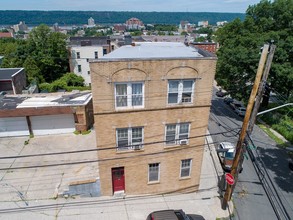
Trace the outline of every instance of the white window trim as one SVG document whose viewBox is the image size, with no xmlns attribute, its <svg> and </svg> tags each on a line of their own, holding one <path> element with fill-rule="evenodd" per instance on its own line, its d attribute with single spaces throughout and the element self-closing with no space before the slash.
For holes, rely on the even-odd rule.
<svg viewBox="0 0 293 220">
<path fill-rule="evenodd" d="M 193 103 L 194 97 L 194 91 L 196 79 L 171 79 L 173 80 L 168 80 L 167 89 L 168 90 L 167 93 L 167 105 L 174 105 L 185 104 L 189 104 Z M 169 103 L 169 82 L 172 81 L 179 81 L 178 90 L 178 98 L 177 96 L 178 100 L 177 103 Z M 183 85 L 184 80 L 185 81 L 193 81 L 192 87 L 191 98 L 191 102 L 182 102 Z"/>
<path fill-rule="evenodd" d="M 192 161 L 192 159 L 190 158 L 186 159 L 182 159 L 180 162 L 180 173 L 179 177 L 180 179 L 189 178 L 191 177 Z M 182 164 L 183 160 L 190 160 L 189 175 L 187 176 L 182 177 L 181 174 L 182 176 Z"/>
<path fill-rule="evenodd" d="M 144 88 L 144 82 L 139 81 L 137 82 L 133 82 L 115 83 L 114 86 L 114 93 L 115 105 L 115 109 L 135 109 L 144 108 L 145 93 Z M 126 84 L 127 86 L 127 106 L 117 106 L 116 95 L 116 85 L 123 85 Z M 142 105 L 138 106 L 132 106 L 132 84 L 138 84 L 141 83 L 142 85 Z"/>
<path fill-rule="evenodd" d="M 191 127 L 191 123 L 189 122 L 183 122 L 181 123 L 174 123 L 166 124 L 165 127 L 165 144 L 166 146 L 170 146 L 179 145 L 180 143 L 179 137 L 180 133 L 179 134 L 180 130 L 180 125 L 183 124 L 187 124 L 189 125 L 188 129 L 188 133 L 187 144 L 189 144 L 190 132 Z M 175 143 L 167 143 L 167 126 L 169 125 L 176 125 L 175 136 Z"/>
<path fill-rule="evenodd" d="M 160 175 L 161 163 L 149 163 L 148 166 L 148 183 L 152 184 L 153 183 L 159 183 L 160 181 Z M 149 180 L 150 176 L 150 170 L 149 169 L 151 164 L 158 164 L 158 180 L 151 181 Z"/>
<path fill-rule="evenodd" d="M 116 131 L 116 149 L 117 151 L 130 150 L 134 150 L 134 146 L 136 145 L 132 145 L 132 129 L 137 128 L 141 128 L 142 130 L 142 141 L 140 145 L 141 145 L 140 148 L 141 149 L 143 148 L 144 138 L 144 127 L 131 127 L 127 128 L 117 128 Z M 118 130 L 121 129 L 127 129 L 128 135 L 128 147 L 119 147 L 118 144 Z"/>
</svg>

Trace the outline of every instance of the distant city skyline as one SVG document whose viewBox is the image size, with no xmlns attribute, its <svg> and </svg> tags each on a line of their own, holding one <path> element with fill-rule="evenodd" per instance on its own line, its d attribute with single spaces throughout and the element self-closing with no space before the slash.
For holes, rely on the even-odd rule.
<svg viewBox="0 0 293 220">
<path fill-rule="evenodd" d="M 129 0 L 109 0 L 105 1 L 99 0 L 86 0 L 88 1 L 77 0 L 12 0 L 7 1 L 1 1 L 1 10 L 43 10 L 48 11 L 52 10 L 73 11 L 139 11 L 146 12 L 150 11 L 165 12 L 221 12 L 244 13 L 249 5 L 259 4 L 260 0 L 190 0 L 181 1 L 177 0 Z"/>
</svg>

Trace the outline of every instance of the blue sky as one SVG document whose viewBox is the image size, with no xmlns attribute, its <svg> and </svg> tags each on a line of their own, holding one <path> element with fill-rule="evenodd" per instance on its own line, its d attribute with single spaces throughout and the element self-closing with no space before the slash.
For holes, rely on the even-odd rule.
<svg viewBox="0 0 293 220">
<path fill-rule="evenodd" d="M 2 0 L 0 5 L 0 10 L 71 10 L 75 11 L 79 10 L 84 11 L 148 11 L 189 12 L 236 12 L 245 13 L 245 12 L 249 5 L 259 4 L 260 0 Z"/>
</svg>

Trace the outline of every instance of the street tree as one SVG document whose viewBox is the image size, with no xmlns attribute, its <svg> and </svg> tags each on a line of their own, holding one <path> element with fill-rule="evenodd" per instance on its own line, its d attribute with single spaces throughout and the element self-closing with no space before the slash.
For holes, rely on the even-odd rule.
<svg viewBox="0 0 293 220">
<path fill-rule="evenodd" d="M 32 30 L 30 33 L 27 46 L 27 50 L 30 57 L 33 57 L 36 63 L 40 70 L 41 77 L 38 79 L 42 79 L 46 82 L 51 82 L 59 78 L 67 72 L 68 72 L 69 65 L 68 56 L 68 52 L 66 48 L 66 35 L 58 32 L 52 32 L 48 26 L 44 25 L 40 25 Z"/>
<path fill-rule="evenodd" d="M 237 19 L 221 28 L 216 33 L 216 38 L 220 45 L 218 52 L 218 60 L 216 74 L 217 81 L 235 97 L 246 101 L 250 93 L 251 87 L 256 74 L 261 48 L 264 43 L 272 43 L 276 44 L 276 50 L 268 80 L 272 89 L 277 91 L 285 96 L 289 98 L 293 88 L 293 0 L 276 0 L 272 2 L 267 0 L 263 0 L 259 3 L 251 6 L 247 9 L 244 21 Z"/>
</svg>

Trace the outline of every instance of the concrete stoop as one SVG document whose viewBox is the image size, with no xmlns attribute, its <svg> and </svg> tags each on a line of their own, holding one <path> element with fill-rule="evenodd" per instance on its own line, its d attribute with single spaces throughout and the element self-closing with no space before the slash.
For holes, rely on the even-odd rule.
<svg viewBox="0 0 293 220">
<path fill-rule="evenodd" d="M 125 198 L 126 195 L 124 190 L 120 190 L 122 191 L 118 191 L 114 192 L 113 198 L 114 197 L 115 198 Z"/>
</svg>

